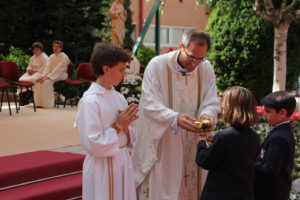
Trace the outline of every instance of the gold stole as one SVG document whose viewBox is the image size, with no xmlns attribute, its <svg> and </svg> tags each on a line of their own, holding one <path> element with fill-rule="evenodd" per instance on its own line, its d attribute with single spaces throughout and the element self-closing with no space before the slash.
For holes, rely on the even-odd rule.
<svg viewBox="0 0 300 200">
<path fill-rule="evenodd" d="M 112 156 L 111 156 L 107 158 L 108 167 L 108 171 L 109 185 L 109 200 L 113 200 L 114 198 L 114 183 L 113 178 L 114 180 L 113 173 L 113 165 Z"/>
<path fill-rule="evenodd" d="M 169 108 L 173 109 L 173 102 L 172 79 L 172 75 L 171 68 L 168 66 L 167 65 L 168 71 L 168 85 L 169 103 Z M 199 188 L 202 188 L 202 169 L 199 167 L 198 166 L 197 173 L 197 180 L 198 184 L 197 189 L 197 197 L 200 198 L 201 192 L 200 193 Z M 199 109 L 200 105 L 200 101 L 201 89 L 200 84 L 201 86 L 200 72 L 200 68 L 199 66 L 197 70 L 198 88 L 198 94 L 197 105 L 197 109 Z M 198 111 L 197 112 L 198 114 Z"/>
</svg>

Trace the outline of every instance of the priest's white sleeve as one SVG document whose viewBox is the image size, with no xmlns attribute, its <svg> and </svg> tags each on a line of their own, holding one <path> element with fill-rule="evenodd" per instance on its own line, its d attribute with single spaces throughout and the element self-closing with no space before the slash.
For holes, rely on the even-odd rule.
<svg viewBox="0 0 300 200">
<path fill-rule="evenodd" d="M 162 90 L 161 85 L 166 83 L 160 83 L 162 78 L 165 79 L 167 78 L 166 72 L 161 70 L 161 64 L 158 60 L 152 59 L 148 66 L 147 65 L 146 71 L 144 75 L 142 87 L 142 96 L 141 98 L 142 102 L 142 106 L 145 114 L 151 121 L 159 124 L 163 123 L 167 124 L 167 129 L 177 116 L 178 112 L 173 111 L 168 104 L 169 103 L 168 99 Z"/>
<path fill-rule="evenodd" d="M 166 81 L 167 77 L 167 66 L 161 62 L 155 57 L 150 62 L 145 70 L 142 86 L 142 93 L 140 102 L 139 106 L 140 108 L 139 115 L 140 117 L 137 121 L 137 135 L 134 149 L 133 150 L 132 157 L 135 173 L 136 186 L 139 186 L 145 178 L 152 167 L 157 160 L 157 150 L 159 142 L 163 135 L 167 130 L 176 117 L 177 117 L 178 113 L 169 108 L 168 93 L 164 92 L 160 85 L 165 85 L 165 83 L 161 81 Z"/>
</svg>

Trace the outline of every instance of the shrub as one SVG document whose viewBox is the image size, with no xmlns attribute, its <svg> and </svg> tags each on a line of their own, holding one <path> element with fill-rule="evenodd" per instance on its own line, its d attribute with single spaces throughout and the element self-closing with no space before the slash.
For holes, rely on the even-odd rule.
<svg viewBox="0 0 300 200">
<path fill-rule="evenodd" d="M 211 14 L 207 25 L 206 30 L 210 35 L 212 40 L 212 47 L 207 57 L 214 67 L 216 75 L 216 81 L 218 88 L 222 91 L 229 87 L 237 85 L 245 87 L 251 90 L 255 96 L 258 102 L 266 95 L 272 91 L 273 73 L 274 28 L 272 24 L 261 19 L 253 15 L 253 1 L 247 0 L 238 1 L 240 4 L 235 4 L 230 1 L 220 0 L 222 1 L 214 1 L 216 6 Z M 292 23 L 288 31 L 287 46 L 287 72 L 286 87 L 287 91 L 291 91 L 295 89 L 299 74 L 300 69 L 299 54 L 300 49 L 299 44 L 299 39 L 300 23 L 296 21 Z"/>
<path fill-rule="evenodd" d="M 136 56 L 136 57 L 143 66 L 146 67 L 151 59 L 156 56 L 155 50 L 154 52 L 151 48 L 149 48 L 144 46 L 140 46 L 137 51 Z"/>
<path fill-rule="evenodd" d="M 9 49 L 9 54 L 5 56 L 6 55 L 0 54 L 0 59 L 7 61 L 13 61 L 17 63 L 19 67 L 20 71 L 21 74 L 25 73 L 30 60 L 30 56 L 24 53 L 22 49 L 18 48 L 15 48 L 11 46 Z"/>
</svg>

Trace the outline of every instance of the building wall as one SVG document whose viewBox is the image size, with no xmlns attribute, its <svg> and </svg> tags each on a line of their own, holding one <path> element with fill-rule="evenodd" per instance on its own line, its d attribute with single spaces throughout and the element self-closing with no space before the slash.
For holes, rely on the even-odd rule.
<svg viewBox="0 0 300 200">
<path fill-rule="evenodd" d="M 195 6 L 195 1 L 191 0 L 183 0 L 183 3 L 180 3 L 179 0 L 167 0 L 164 11 L 163 15 L 160 16 L 161 33 L 168 34 L 166 32 L 167 30 L 169 34 L 169 38 L 161 37 L 161 53 L 167 52 L 168 46 L 172 46 L 176 49 L 178 42 L 178 34 L 177 35 L 177 39 L 173 38 L 173 30 L 175 33 L 175 28 L 178 33 L 178 27 L 182 29 L 195 28 L 199 28 L 204 30 L 207 23 L 210 14 L 205 12 L 205 7 L 201 5 L 197 8 Z M 133 23 L 136 24 L 135 39 L 139 36 L 139 24 L 140 10 L 139 8 L 140 4 L 140 0 L 131 0 L 131 9 L 133 12 Z M 146 0 L 142 0 L 143 6 L 143 24 L 146 21 L 155 1 L 156 0 L 152 0 L 147 4 Z M 154 44 L 151 42 L 145 42 L 144 45 L 154 48 Z M 155 16 L 151 23 L 150 28 L 154 29 L 155 25 Z M 167 39 L 171 40 L 168 43 Z"/>
</svg>

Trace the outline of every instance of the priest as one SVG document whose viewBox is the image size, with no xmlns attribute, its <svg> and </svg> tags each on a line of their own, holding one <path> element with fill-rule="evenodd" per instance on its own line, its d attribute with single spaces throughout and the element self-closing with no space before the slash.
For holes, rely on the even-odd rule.
<svg viewBox="0 0 300 200">
<path fill-rule="evenodd" d="M 217 95 L 214 70 L 209 61 L 205 59 L 205 55 L 210 48 L 211 42 L 210 38 L 208 34 L 198 29 L 192 29 L 184 32 L 181 41 L 178 45 L 178 50 L 152 58 L 145 71 L 142 86 L 142 93 L 140 101 L 140 118 L 137 122 L 137 138 L 132 156 L 135 174 L 136 185 L 140 199 L 161 200 L 181 200 L 188 199 L 195 200 L 199 199 L 204 182 L 206 177 L 204 172 L 196 165 L 195 160 L 196 146 L 194 143 L 194 139 L 199 130 L 193 121 L 199 119 L 207 119 L 211 120 L 214 126 L 217 120 L 217 115 L 220 110 L 220 104 Z"/>
</svg>

